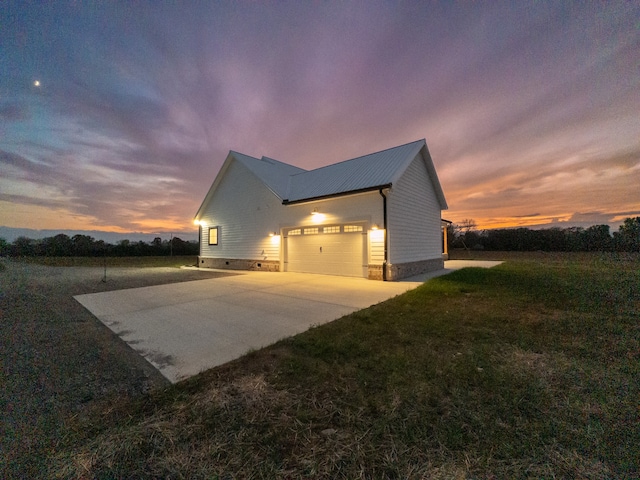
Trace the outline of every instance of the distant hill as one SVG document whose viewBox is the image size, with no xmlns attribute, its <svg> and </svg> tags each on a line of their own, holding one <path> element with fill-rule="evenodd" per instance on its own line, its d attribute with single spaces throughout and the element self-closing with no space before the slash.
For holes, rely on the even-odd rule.
<svg viewBox="0 0 640 480">
<path fill-rule="evenodd" d="M 154 238 L 159 237 L 163 240 L 169 240 L 171 236 L 178 237 L 184 241 L 198 241 L 198 235 L 197 230 L 190 232 L 168 232 L 146 233 L 137 232 L 121 233 L 102 231 L 72 230 L 43 230 L 20 228 L 16 228 L 0 226 L 0 238 L 4 238 L 7 242 L 11 243 L 17 238 L 22 236 L 34 239 L 39 239 L 48 237 L 52 237 L 59 234 L 64 234 L 71 237 L 77 234 L 90 236 L 97 240 L 101 240 L 114 245 L 123 240 L 129 240 L 133 242 L 141 241 L 148 242 L 152 241 Z"/>
</svg>

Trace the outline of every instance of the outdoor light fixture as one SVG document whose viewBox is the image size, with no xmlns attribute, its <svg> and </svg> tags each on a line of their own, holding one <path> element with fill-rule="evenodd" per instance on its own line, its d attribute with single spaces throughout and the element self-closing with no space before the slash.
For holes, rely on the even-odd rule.
<svg viewBox="0 0 640 480">
<path fill-rule="evenodd" d="M 324 222 L 326 218 L 326 215 L 321 213 L 316 210 L 315 208 L 311 215 L 311 222 L 315 224 L 319 224 Z"/>
<path fill-rule="evenodd" d="M 201 223 L 201 221 L 196 219 L 195 219 L 193 223 L 196 225 L 200 225 Z"/>
<path fill-rule="evenodd" d="M 312 212 L 311 211 L 311 215 L 317 215 L 319 213 L 317 208 L 314 208 Z"/>
<path fill-rule="evenodd" d="M 371 228 L 373 230 L 378 230 L 378 228 L 379 228 L 377 224 L 373 224 Z"/>
<path fill-rule="evenodd" d="M 269 236 L 272 237 L 276 235 L 276 233 L 274 232 L 269 232 Z"/>
</svg>

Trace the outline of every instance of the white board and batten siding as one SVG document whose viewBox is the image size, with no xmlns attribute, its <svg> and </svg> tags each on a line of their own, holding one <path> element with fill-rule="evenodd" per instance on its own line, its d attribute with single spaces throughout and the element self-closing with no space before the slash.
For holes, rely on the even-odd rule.
<svg viewBox="0 0 640 480">
<path fill-rule="evenodd" d="M 270 232 L 278 233 L 278 211 L 283 208 L 280 199 L 272 192 L 251 172 L 239 162 L 232 162 L 201 218 L 202 229 L 201 257 L 267 260 L 279 261 L 280 257 L 280 246 L 279 237 L 269 237 Z M 209 245 L 209 227 L 219 227 L 219 245 Z"/>
<path fill-rule="evenodd" d="M 418 153 L 404 173 L 393 186 L 388 196 L 388 233 L 389 263 L 398 264 L 431 259 L 441 258 L 442 251 L 440 227 L 441 211 L 440 205 L 421 153 Z"/>
</svg>

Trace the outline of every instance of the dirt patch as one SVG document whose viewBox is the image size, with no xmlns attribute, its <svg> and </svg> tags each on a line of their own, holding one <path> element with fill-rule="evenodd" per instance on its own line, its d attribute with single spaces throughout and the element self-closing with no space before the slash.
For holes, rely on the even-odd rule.
<svg viewBox="0 0 640 480">
<path fill-rule="evenodd" d="M 57 267 L 38 265 L 2 259 L 0 270 L 0 383 L 0 408 L 3 428 L 0 438 L 0 478 L 40 478 L 45 471 L 47 455 L 65 434 L 69 419 L 111 399 L 137 396 L 168 385 L 168 381 L 152 366 L 73 299 L 74 295 L 206 279 L 227 275 L 226 273 L 206 272 L 168 267 L 139 268 L 133 267 L 109 267 L 105 275 L 103 267 Z"/>
</svg>

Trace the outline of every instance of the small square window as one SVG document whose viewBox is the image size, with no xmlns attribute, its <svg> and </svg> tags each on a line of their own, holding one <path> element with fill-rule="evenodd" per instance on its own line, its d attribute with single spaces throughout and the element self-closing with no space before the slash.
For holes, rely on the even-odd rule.
<svg viewBox="0 0 640 480">
<path fill-rule="evenodd" d="M 308 228 L 304 228 L 303 233 L 306 235 L 310 235 L 317 234 L 319 233 L 319 229 L 316 227 L 310 227 Z"/>
<path fill-rule="evenodd" d="M 218 237 L 218 228 L 220 227 L 213 227 L 209 228 L 209 245 L 218 245 L 219 238 Z"/>
</svg>

